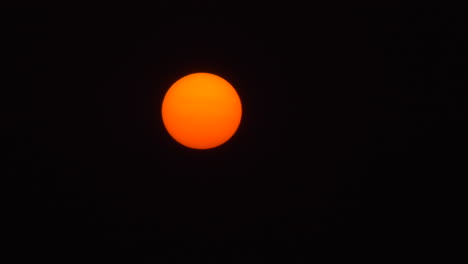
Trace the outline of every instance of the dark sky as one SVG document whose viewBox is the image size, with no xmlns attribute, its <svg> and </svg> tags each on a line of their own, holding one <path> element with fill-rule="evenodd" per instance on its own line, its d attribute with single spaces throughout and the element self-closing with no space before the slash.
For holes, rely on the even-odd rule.
<svg viewBox="0 0 468 264">
<path fill-rule="evenodd" d="M 41 9 L 14 9 L 7 18 L 7 42 L 12 61 L 11 88 L 13 100 L 6 100 L 5 123 L 8 141 L 8 175 L 20 182 L 20 192 L 14 200 L 19 213 L 17 220 L 25 234 L 22 246 L 37 250 L 42 256 L 66 263 L 87 259 L 96 253 L 103 262 L 164 263 L 266 263 L 270 258 L 290 263 L 307 263 L 322 233 L 351 233 L 358 235 L 368 231 L 389 215 L 376 213 L 390 209 L 377 193 L 383 193 L 405 176 L 422 173 L 421 167 L 433 162 L 434 149 L 445 148 L 448 143 L 436 143 L 442 132 L 435 127 L 446 126 L 447 120 L 459 120 L 453 96 L 446 92 L 438 92 L 433 86 L 450 86 L 455 78 L 451 59 L 459 47 L 454 44 L 459 36 L 450 34 L 459 17 L 447 15 L 437 9 L 405 9 L 400 6 L 305 6 L 240 6 L 200 2 L 179 7 L 162 4 L 150 8 L 90 11 Z M 185 148 L 174 141 L 164 129 L 160 113 L 163 96 L 171 84 L 181 77 L 194 72 L 210 72 L 225 78 L 237 89 L 243 104 L 243 118 L 239 129 L 232 139 L 218 148 L 202 151 Z M 394 192 L 389 200 L 399 200 Z"/>
</svg>

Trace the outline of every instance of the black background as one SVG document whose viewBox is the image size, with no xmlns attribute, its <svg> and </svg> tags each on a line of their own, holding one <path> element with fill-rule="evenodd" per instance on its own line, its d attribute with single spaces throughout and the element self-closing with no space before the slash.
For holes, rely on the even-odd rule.
<svg viewBox="0 0 468 264">
<path fill-rule="evenodd" d="M 434 154 L 451 147 L 450 139 L 438 140 L 447 129 L 457 128 L 448 122 L 461 119 L 454 95 L 447 89 L 457 81 L 455 54 L 460 49 L 458 29 L 459 16 L 428 8 L 407 9 L 398 4 L 365 7 L 351 4 L 298 6 L 221 4 L 213 2 L 194 2 L 178 6 L 162 3 L 148 8 L 111 10 L 39 9 L 14 9 L 6 16 L 8 53 L 12 58 L 8 80 L 12 97 L 4 102 L 8 160 L 7 175 L 21 183 L 13 201 L 18 212 L 14 221 L 24 233 L 20 245 L 45 257 L 68 263 L 87 259 L 93 255 L 96 260 L 149 263 L 261 263 L 271 260 L 301 263 L 320 252 L 322 232 L 352 232 L 357 239 L 370 231 L 393 230 L 396 225 L 383 225 L 390 217 L 392 223 L 400 223 L 405 215 L 392 213 L 404 190 L 389 190 L 395 185 L 405 188 L 416 178 L 445 169 Z M 218 148 L 203 151 L 187 149 L 174 141 L 164 129 L 160 114 L 162 99 L 169 86 L 179 78 L 192 72 L 210 72 L 226 78 L 237 90 L 243 103 L 243 118 L 238 131 L 230 141 Z M 346 246 L 359 248 L 358 242 Z"/>
</svg>

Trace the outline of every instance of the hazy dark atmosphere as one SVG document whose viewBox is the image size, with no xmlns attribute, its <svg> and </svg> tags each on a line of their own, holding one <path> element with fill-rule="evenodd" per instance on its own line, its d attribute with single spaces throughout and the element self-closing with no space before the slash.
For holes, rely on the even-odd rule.
<svg viewBox="0 0 468 264">
<path fill-rule="evenodd" d="M 404 9 L 397 4 L 387 7 L 317 6 L 305 7 L 213 5 L 200 2 L 181 9 L 163 4 L 140 10 L 69 12 L 44 9 L 13 9 L 6 17 L 9 30 L 5 33 L 13 72 L 7 76 L 12 98 L 5 100 L 4 122 L 7 141 L 7 177 L 19 183 L 19 191 L 12 200 L 18 212 L 14 220 L 23 234 L 20 245 L 37 258 L 64 263 L 82 262 L 91 259 L 105 263 L 261 263 L 311 263 L 321 237 L 330 233 L 354 233 L 356 237 L 373 230 L 387 204 L 372 193 L 383 193 L 400 178 L 422 172 L 420 168 L 432 164 L 431 171 L 440 169 L 433 154 L 450 143 L 433 140 L 443 133 L 438 127 L 448 127 L 448 120 L 459 120 L 453 94 L 433 88 L 451 85 L 457 37 L 451 30 L 460 17 L 447 15 L 437 9 Z M 185 148 L 170 137 L 163 126 L 160 109 L 165 91 L 180 77 L 195 72 L 210 72 L 225 78 L 235 87 L 243 103 L 243 116 L 240 127 L 232 139 L 218 148 L 202 151 Z"/>
</svg>

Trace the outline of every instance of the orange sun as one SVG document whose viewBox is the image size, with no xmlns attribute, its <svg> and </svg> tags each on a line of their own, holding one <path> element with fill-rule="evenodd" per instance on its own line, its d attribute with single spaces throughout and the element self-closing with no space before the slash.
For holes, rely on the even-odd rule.
<svg viewBox="0 0 468 264">
<path fill-rule="evenodd" d="M 162 117 L 164 125 L 170 135 L 178 142 L 187 147 L 195 149 L 210 149 L 221 145 L 230 139 L 238 129 L 241 120 L 242 112 L 241 101 L 234 87 L 224 79 L 216 75 L 208 73 L 194 73 L 186 76 L 175 82 L 167 91 L 162 104 Z"/>
</svg>

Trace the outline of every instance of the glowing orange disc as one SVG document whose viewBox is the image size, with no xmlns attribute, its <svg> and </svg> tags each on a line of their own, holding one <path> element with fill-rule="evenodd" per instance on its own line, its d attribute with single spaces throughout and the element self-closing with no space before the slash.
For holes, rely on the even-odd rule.
<svg viewBox="0 0 468 264">
<path fill-rule="evenodd" d="M 164 125 L 170 135 L 178 142 L 187 147 L 195 149 L 209 149 L 219 146 L 227 141 L 234 135 L 238 128 L 241 120 L 242 112 L 241 101 L 234 87 L 224 79 L 216 75 L 208 73 L 195 73 L 186 76 L 175 82 L 168 90 L 164 98 L 162 105 L 162 117 Z"/>
</svg>

